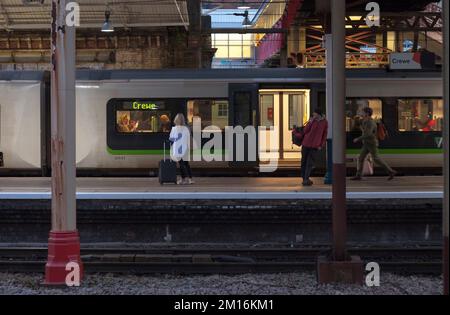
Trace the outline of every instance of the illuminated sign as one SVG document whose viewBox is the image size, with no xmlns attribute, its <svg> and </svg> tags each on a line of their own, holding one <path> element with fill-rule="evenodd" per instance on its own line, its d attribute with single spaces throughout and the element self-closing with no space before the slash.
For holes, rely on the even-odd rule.
<svg viewBox="0 0 450 315">
<path fill-rule="evenodd" d="M 141 103 L 136 101 L 132 103 L 132 106 L 133 110 L 156 110 L 160 107 L 154 103 Z"/>
</svg>

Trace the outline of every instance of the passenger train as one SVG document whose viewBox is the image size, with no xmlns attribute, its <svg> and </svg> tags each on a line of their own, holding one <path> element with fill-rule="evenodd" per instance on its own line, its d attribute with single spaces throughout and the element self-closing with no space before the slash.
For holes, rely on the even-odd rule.
<svg viewBox="0 0 450 315">
<path fill-rule="evenodd" d="M 177 113 L 184 113 L 189 123 L 201 118 L 202 146 L 217 132 L 221 132 L 228 126 L 257 127 L 258 157 L 270 156 L 278 160 L 280 169 L 299 168 L 300 148 L 292 144 L 291 131 L 294 125 L 301 125 L 308 121 L 314 107 L 326 108 L 325 69 L 301 69 L 175 70 L 146 70 L 108 71 L 78 70 L 76 85 L 76 154 L 77 168 L 80 175 L 148 174 L 148 170 L 156 168 L 163 155 L 163 148 L 171 127 L 171 122 Z M 375 120 L 383 120 L 390 136 L 380 143 L 380 153 L 392 167 L 413 170 L 439 169 L 442 165 L 442 127 L 443 113 L 441 72 L 398 72 L 383 70 L 348 70 L 346 88 L 346 118 L 348 167 L 354 167 L 359 147 L 350 140 L 360 134 L 358 114 L 366 106 L 373 108 Z M 50 72 L 2 71 L 0 77 L 0 174 L 9 176 L 22 175 L 36 175 L 49 176 L 50 170 Z M 240 161 L 219 160 L 210 162 L 202 160 L 192 162 L 193 168 L 207 173 L 219 170 L 257 172 L 264 162 L 245 159 Z M 222 148 L 214 147 L 215 153 L 226 154 L 226 141 L 222 141 Z M 325 153 L 319 161 L 318 171 L 325 169 Z M 268 137 L 269 130 L 276 131 L 275 139 Z M 215 131 L 208 130 L 208 126 L 215 126 Z"/>
</svg>

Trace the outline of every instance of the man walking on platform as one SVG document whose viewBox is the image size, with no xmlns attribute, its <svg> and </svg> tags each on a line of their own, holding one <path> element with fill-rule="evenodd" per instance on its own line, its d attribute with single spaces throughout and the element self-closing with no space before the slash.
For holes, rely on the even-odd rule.
<svg viewBox="0 0 450 315">
<path fill-rule="evenodd" d="M 379 157 L 378 146 L 378 140 L 377 136 L 378 132 L 378 128 L 376 122 L 372 118 L 373 110 L 366 106 L 363 110 L 362 122 L 361 125 L 362 135 L 359 137 L 354 139 L 353 142 L 356 143 L 362 141 L 362 147 L 361 152 L 358 159 L 357 170 L 356 176 L 355 176 L 350 179 L 355 180 L 362 180 L 362 174 L 363 166 L 366 156 L 370 153 L 375 163 L 381 166 L 389 175 L 388 180 L 392 180 L 397 172 L 390 168 L 388 164 Z"/>
</svg>

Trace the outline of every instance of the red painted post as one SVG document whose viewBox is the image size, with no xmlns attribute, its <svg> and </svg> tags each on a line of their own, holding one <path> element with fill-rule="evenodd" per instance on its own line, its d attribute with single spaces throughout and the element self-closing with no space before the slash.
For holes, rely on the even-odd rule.
<svg viewBox="0 0 450 315">
<path fill-rule="evenodd" d="M 75 32 L 75 26 L 66 25 L 66 0 L 52 0 L 52 23 L 51 27 L 52 45 L 51 117 L 51 146 L 52 168 L 52 227 L 50 233 L 48 248 L 48 259 L 45 270 L 45 285 L 66 285 L 66 277 L 73 272 L 79 271 L 79 278 L 82 278 L 83 268 L 80 256 L 80 242 L 78 232 L 76 228 L 76 181 L 75 158 Z M 75 263 L 79 268 L 74 268 L 68 263 Z"/>
</svg>

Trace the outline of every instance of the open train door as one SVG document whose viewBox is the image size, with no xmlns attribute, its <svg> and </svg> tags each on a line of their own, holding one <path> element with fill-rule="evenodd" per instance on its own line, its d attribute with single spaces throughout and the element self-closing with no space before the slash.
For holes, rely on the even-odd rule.
<svg viewBox="0 0 450 315">
<path fill-rule="evenodd" d="M 255 168 L 259 165 L 258 156 L 258 123 L 259 119 L 258 106 L 258 84 L 249 84 L 229 83 L 229 129 L 226 135 L 227 161 L 229 161 L 230 167 L 249 168 Z"/>
</svg>

